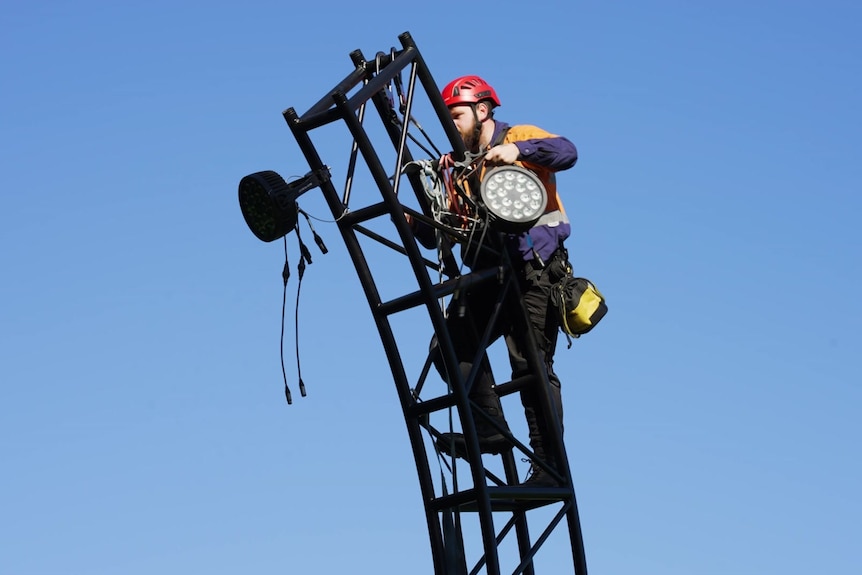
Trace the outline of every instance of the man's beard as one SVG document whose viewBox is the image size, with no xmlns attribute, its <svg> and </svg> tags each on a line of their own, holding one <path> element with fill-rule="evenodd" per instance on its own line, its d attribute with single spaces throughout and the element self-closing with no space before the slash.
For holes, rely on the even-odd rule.
<svg viewBox="0 0 862 575">
<path fill-rule="evenodd" d="M 478 150 L 479 140 L 479 123 L 474 119 L 473 123 L 468 129 L 460 133 L 466 149 L 474 152 Z"/>
</svg>

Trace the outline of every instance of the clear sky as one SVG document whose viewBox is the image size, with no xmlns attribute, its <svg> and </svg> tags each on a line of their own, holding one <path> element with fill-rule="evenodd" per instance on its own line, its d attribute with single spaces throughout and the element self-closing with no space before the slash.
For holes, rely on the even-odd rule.
<svg viewBox="0 0 862 575">
<path fill-rule="evenodd" d="M 394 388 L 370 312 L 334 223 L 314 223 L 331 253 L 316 252 L 302 284 L 299 325 L 302 372 L 309 396 L 298 397 L 292 315 L 296 275 L 288 289 L 287 367 L 295 403 L 284 403 L 279 356 L 283 247 L 258 241 L 243 223 L 235 192 L 241 176 L 267 168 L 292 177 L 308 170 L 280 113 L 289 106 L 303 113 L 351 70 L 350 51 L 388 51 L 409 30 L 439 85 L 458 75 L 475 72 L 494 84 L 503 103 L 496 117 L 508 123 L 532 123 L 575 141 L 581 160 L 558 181 L 577 230 L 568 247 L 578 272 L 596 281 L 609 300 L 610 312 L 599 328 L 556 356 L 564 395 L 567 446 L 573 470 L 590 573 L 668 575 L 860 574 L 862 396 L 860 370 L 862 207 L 859 3 L 839 0 L 560 2 L 438 4 L 241 2 L 33 2 L 6 3 L 0 23 L 0 275 L 0 573 L 11 575 L 85 575 L 289 573 L 432 574 L 428 538 L 414 465 Z M 344 166 L 351 141 L 335 137 L 324 146 L 327 164 Z M 309 197 L 306 209 L 329 219 L 322 203 Z M 541 573 L 568 572 L 549 559 Z"/>
</svg>

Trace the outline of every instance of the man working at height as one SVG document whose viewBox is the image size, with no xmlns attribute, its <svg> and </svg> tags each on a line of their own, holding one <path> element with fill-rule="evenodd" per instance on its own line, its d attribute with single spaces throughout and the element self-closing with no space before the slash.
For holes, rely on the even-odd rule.
<svg viewBox="0 0 862 575">
<path fill-rule="evenodd" d="M 540 179 L 548 195 L 547 208 L 536 224 L 525 232 L 505 234 L 505 242 L 518 278 L 521 298 L 526 307 L 539 353 L 550 384 L 550 396 L 562 427 L 562 406 L 559 379 L 552 368 L 560 323 L 551 301 L 551 288 L 566 272 L 567 257 L 563 242 L 570 234 L 571 229 L 556 189 L 555 172 L 570 168 L 577 162 L 577 148 L 567 139 L 531 125 L 508 125 L 493 118 L 500 101 L 493 87 L 477 76 L 464 76 L 451 81 L 442 91 L 443 99 L 468 152 L 475 154 L 484 153 L 484 164 L 480 178 L 488 168 L 498 165 L 516 165 L 530 170 Z M 483 333 L 492 315 L 501 284 L 491 281 L 464 290 L 450 303 L 446 321 L 454 345 L 462 377 L 466 380 L 478 351 L 478 334 Z M 501 336 L 505 338 L 514 377 L 530 373 L 526 359 L 524 334 L 517 331 L 512 320 L 520 312 L 521 302 L 513 295 L 504 301 L 500 319 L 492 332 L 492 342 Z M 546 436 L 555 428 L 543 419 L 534 383 L 521 390 L 521 398 L 529 430 L 529 441 L 537 459 L 554 463 Z M 501 429 L 508 429 L 485 357 L 470 391 L 470 400 Z M 499 453 L 512 445 L 484 416 L 474 416 L 481 453 Z M 444 452 L 466 453 L 463 434 L 444 434 L 437 444 Z M 556 486 L 554 479 L 535 463 L 526 484 L 534 486 Z M 451 156 L 441 158 L 441 167 L 452 166 Z"/>
</svg>

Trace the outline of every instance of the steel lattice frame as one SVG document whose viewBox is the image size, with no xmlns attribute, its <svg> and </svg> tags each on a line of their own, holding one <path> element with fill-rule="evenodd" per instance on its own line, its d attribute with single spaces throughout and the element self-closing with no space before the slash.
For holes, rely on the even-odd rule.
<svg viewBox="0 0 862 575">
<path fill-rule="evenodd" d="M 418 378 L 411 382 L 396 339 L 392 321 L 398 313 L 425 309 L 448 373 L 458 373 L 458 364 L 439 301 L 471 282 L 500 281 L 509 289 L 519 289 L 503 253 L 499 265 L 462 274 L 453 253 L 445 248 L 438 263 L 424 258 L 405 218 L 405 212 L 431 222 L 427 198 L 418 174 L 403 173 L 402 167 L 414 159 L 407 139 L 411 121 L 392 122 L 396 110 L 385 89 L 405 71 L 410 77 L 400 112 L 408 119 L 416 96 L 426 96 L 455 155 L 466 152 L 436 85 L 410 33 L 398 36 L 402 47 L 368 60 L 358 50 L 349 54 L 355 68 L 303 115 L 288 107 L 283 114 L 311 170 L 316 174 L 328 173 L 329 166 L 323 162 L 310 136 L 314 129 L 344 121 L 354 141 L 346 178 L 351 183 L 358 155 L 365 161 L 380 195 L 351 198 L 350 184 L 340 196 L 330 178 L 321 178 L 320 188 L 335 219 L 365 293 L 391 369 L 413 451 L 429 533 L 435 574 L 498 573 L 508 572 L 534 574 L 542 546 L 554 530 L 567 528 L 574 574 L 583 575 L 587 572 L 577 505 L 562 434 L 547 388 L 549 384 L 534 342 L 526 352 L 531 374 L 496 385 L 501 398 L 517 392 L 525 385 L 539 386 L 540 410 L 556 424 L 559 439 L 553 447 L 563 488 L 534 488 L 520 485 L 515 454 L 532 455 L 527 445 L 512 435 L 513 448 L 498 456 L 481 455 L 467 392 L 473 382 L 456 378 L 438 394 L 426 384 L 432 360 L 427 358 Z M 415 277 L 415 287 L 393 298 L 382 298 L 370 268 L 363 241 L 383 246 L 407 262 Z M 434 450 L 434 440 L 440 433 L 432 420 L 455 412 L 467 442 L 468 458 L 456 461 L 443 456 L 449 479 L 435 481 L 431 463 L 440 454 Z M 388 175 L 365 125 L 366 106 L 370 102 L 377 111 L 397 159 L 394 178 Z M 402 178 L 413 191 L 419 210 L 404 204 L 398 190 Z M 546 509 L 538 536 L 531 534 L 528 524 L 533 510 Z M 458 466 L 469 466 L 470 487 L 459 488 Z M 464 531 L 480 532 L 481 548 Z M 391 233 L 373 230 L 371 222 L 385 226 Z M 504 543 L 515 549 L 504 557 L 500 550 Z M 494 464 L 504 470 L 502 479 L 490 469 Z M 521 324 L 527 325 L 526 311 L 522 310 Z M 558 564 L 552 572 L 561 572 Z"/>
</svg>

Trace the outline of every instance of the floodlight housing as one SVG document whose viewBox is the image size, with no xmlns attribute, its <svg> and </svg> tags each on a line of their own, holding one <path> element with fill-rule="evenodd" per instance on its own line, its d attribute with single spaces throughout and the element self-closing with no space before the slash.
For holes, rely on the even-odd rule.
<svg viewBox="0 0 862 575">
<path fill-rule="evenodd" d="M 481 180 L 480 195 L 483 203 L 491 215 L 491 219 L 502 231 L 519 232 L 531 228 L 544 213 L 547 206 L 547 193 L 543 184 L 536 174 L 522 167 L 514 165 L 505 165 L 489 169 Z"/>
<path fill-rule="evenodd" d="M 275 171 L 261 171 L 246 176 L 241 179 L 238 190 L 240 207 L 247 225 L 255 236 L 265 242 L 271 242 L 284 236 L 296 227 L 298 216 L 298 206 L 296 200 L 303 193 L 320 185 L 324 178 L 328 179 L 329 175 L 328 168 L 317 173 L 310 172 L 300 179 L 288 183 Z"/>
</svg>

